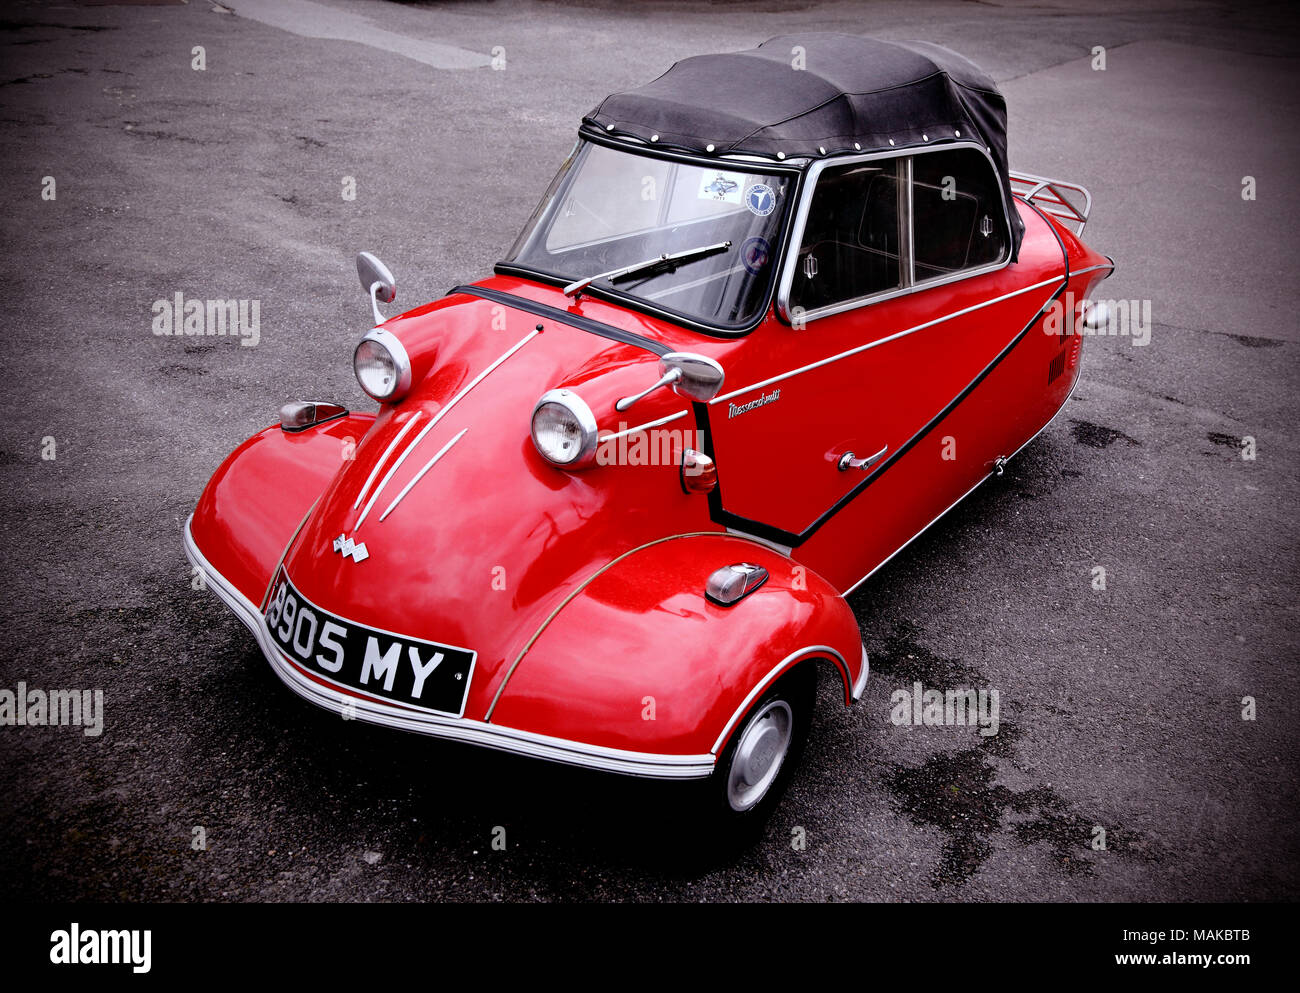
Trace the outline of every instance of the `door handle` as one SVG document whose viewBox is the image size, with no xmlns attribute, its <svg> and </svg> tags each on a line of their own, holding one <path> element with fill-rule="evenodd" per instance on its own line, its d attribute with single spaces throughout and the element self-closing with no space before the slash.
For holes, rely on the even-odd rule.
<svg viewBox="0 0 1300 993">
<path fill-rule="evenodd" d="M 887 444 L 874 454 L 866 457 L 859 458 L 851 451 L 846 452 L 839 458 L 837 466 L 840 471 L 846 471 L 850 469 L 857 469 L 866 470 L 884 456 L 888 450 Z"/>
</svg>

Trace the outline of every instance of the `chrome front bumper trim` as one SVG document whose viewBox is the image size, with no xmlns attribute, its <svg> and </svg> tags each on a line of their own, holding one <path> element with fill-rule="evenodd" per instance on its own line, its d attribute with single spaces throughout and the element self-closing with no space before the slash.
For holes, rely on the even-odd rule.
<svg viewBox="0 0 1300 993">
<path fill-rule="evenodd" d="M 307 677 L 280 653 L 264 627 L 258 607 L 215 570 L 198 549 L 191 532 L 192 517 L 185 523 L 184 542 L 187 559 L 204 572 L 208 585 L 253 634 L 273 670 L 292 691 L 317 706 L 372 723 L 391 728 L 455 740 L 520 755 L 621 774 L 662 779 L 701 779 L 711 775 L 717 758 L 713 754 L 693 755 L 666 755 L 628 751 L 575 742 L 463 718 L 449 718 L 390 707 L 369 699 L 333 691 Z"/>
</svg>

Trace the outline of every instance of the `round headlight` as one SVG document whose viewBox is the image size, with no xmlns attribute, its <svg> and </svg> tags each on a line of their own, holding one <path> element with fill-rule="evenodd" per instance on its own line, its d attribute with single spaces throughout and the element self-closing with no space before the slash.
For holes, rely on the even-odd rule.
<svg viewBox="0 0 1300 993">
<path fill-rule="evenodd" d="M 596 450 L 598 429 L 594 416 L 584 401 L 573 392 L 563 389 L 548 391 L 539 399 L 533 410 L 531 431 L 534 444 L 540 454 L 551 464 L 564 468 L 577 468 L 591 462 Z"/>
<path fill-rule="evenodd" d="M 354 370 L 358 381 L 363 390 L 374 399 L 381 402 L 400 399 L 409 389 L 412 377 L 410 359 L 400 341 L 390 332 L 376 327 L 359 342 L 354 354 Z"/>
</svg>

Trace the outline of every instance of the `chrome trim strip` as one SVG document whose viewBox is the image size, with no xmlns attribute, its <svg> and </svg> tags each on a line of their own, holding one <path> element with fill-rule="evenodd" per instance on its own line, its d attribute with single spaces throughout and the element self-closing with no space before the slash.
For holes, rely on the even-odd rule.
<svg viewBox="0 0 1300 993">
<path fill-rule="evenodd" d="M 448 402 L 419 433 L 406 449 L 402 453 L 376 489 L 353 527 L 354 533 L 363 523 L 380 494 L 408 456 L 451 409 L 488 375 L 540 332 L 534 329 L 486 368 Z"/>
<path fill-rule="evenodd" d="M 769 386 L 805 372 L 811 371 L 835 362 L 858 354 L 916 332 L 1040 288 L 1063 281 L 1066 277 L 1061 274 L 948 314 L 908 329 L 903 330 L 860 346 L 736 390 L 708 401 L 711 405 L 726 401 L 743 394 Z"/>
<path fill-rule="evenodd" d="M 285 561 L 298 536 L 314 511 L 319 502 L 319 498 L 317 498 L 299 523 L 280 555 L 275 568 L 272 572 L 260 604 L 259 611 L 263 611 L 267 608 L 274 585 L 275 578 Z M 192 520 L 192 513 L 187 521 L 188 530 L 188 520 Z"/>
<path fill-rule="evenodd" d="M 793 551 L 791 546 L 783 545 L 770 539 L 759 536 L 734 527 L 728 526 L 726 530 L 727 534 L 753 541 L 770 548 L 788 557 L 792 557 Z"/>
<path fill-rule="evenodd" d="M 185 523 L 184 540 L 186 555 L 208 577 L 209 586 L 253 634 L 275 673 L 293 691 L 315 705 L 338 712 L 345 706 L 358 719 L 391 728 L 455 740 L 520 755 L 621 774 L 666 779 L 696 779 L 710 776 L 717 758 L 713 755 L 669 755 L 629 751 L 582 743 L 463 718 L 457 719 L 393 708 L 362 698 L 332 692 L 306 677 L 275 650 L 256 607 L 216 571 L 197 548 L 191 532 L 192 515 Z"/>
<path fill-rule="evenodd" d="M 996 475 L 995 470 L 991 470 L 983 476 L 968 490 L 959 497 L 914 535 L 860 579 L 841 594 L 846 598 L 930 528 L 992 476 Z M 1056 419 L 1072 397 L 1082 378 L 1082 360 L 1081 358 L 1079 372 L 1065 399 L 1044 425 L 1010 455 L 1007 461 L 1014 457 L 1041 434 Z"/>
<path fill-rule="evenodd" d="M 793 662 L 810 654 L 826 654 L 836 659 L 847 674 L 847 665 L 842 655 L 830 646 L 823 645 L 805 646 L 785 657 L 761 680 L 751 690 L 733 714 L 712 747 L 711 752 L 716 756 L 733 728 L 748 710 L 752 703 L 774 680 L 777 676 Z"/>
<path fill-rule="evenodd" d="M 998 271 L 1006 267 L 1008 263 L 1004 261 L 962 271 L 946 277 L 939 277 L 890 290 L 882 291 L 873 295 L 858 298 L 803 313 L 801 317 L 805 325 L 810 321 L 845 313 L 878 303 L 910 295 L 944 285 Z"/>
<path fill-rule="evenodd" d="M 1113 271 L 1115 267 L 1113 263 L 1103 263 L 1080 269 L 1071 271 L 1070 276 L 1074 276 L 1102 269 L 1107 269 Z"/>
<path fill-rule="evenodd" d="M 388 507 L 380 516 L 379 521 L 383 521 L 406 495 L 441 458 L 467 433 L 468 428 L 464 428 L 453 438 L 436 454 L 424 466 L 406 485 Z"/>
<path fill-rule="evenodd" d="M 615 433 L 608 434 L 598 439 L 598 444 L 618 439 L 637 432 L 653 428 L 683 417 L 687 414 L 688 410 L 682 410 L 674 414 Z"/>
<path fill-rule="evenodd" d="M 869 663 L 869 657 L 864 643 L 862 647 L 861 670 L 857 680 L 853 685 L 851 691 L 851 697 L 854 702 L 860 700 L 865 690 L 866 684 L 868 680 L 870 668 Z"/>
<path fill-rule="evenodd" d="M 984 156 L 998 181 L 999 194 L 1002 202 L 1002 217 L 1008 238 L 1007 251 L 1002 261 L 984 266 L 960 271 L 949 276 L 927 280 L 894 290 L 867 296 L 802 313 L 801 320 L 806 322 L 938 286 L 1005 268 L 1011 261 L 1011 206 L 1007 201 L 997 168 L 985 146 L 969 141 L 953 141 L 929 146 L 912 147 L 852 156 L 837 156 L 816 161 L 809 166 L 796 209 L 795 219 L 789 237 L 776 292 L 776 307 L 778 316 L 787 323 L 791 323 L 790 294 L 807 217 L 821 172 L 828 168 L 885 159 L 961 149 L 974 149 Z M 909 269 L 914 269 L 914 260 L 909 259 Z M 912 223 L 909 210 L 908 226 Z"/>
<path fill-rule="evenodd" d="M 901 226 L 899 252 L 901 289 L 911 290 L 916 281 L 915 274 L 914 244 L 915 240 L 913 172 L 913 156 L 908 156 L 903 160 L 904 170 L 902 195 L 900 199 L 900 206 L 906 213 L 906 225 Z M 905 270 L 902 264 L 906 261 Z"/>
<path fill-rule="evenodd" d="M 376 463 L 361 489 L 353 506 L 353 510 L 357 510 L 360 506 L 380 470 L 387 461 L 393 451 L 413 425 L 423 416 L 423 410 L 416 410 L 414 414 L 401 429 Z"/>
</svg>

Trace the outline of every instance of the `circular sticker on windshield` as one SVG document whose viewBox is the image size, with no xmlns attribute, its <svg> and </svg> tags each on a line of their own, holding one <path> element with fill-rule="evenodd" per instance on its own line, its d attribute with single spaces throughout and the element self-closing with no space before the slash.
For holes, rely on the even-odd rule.
<svg viewBox="0 0 1300 993">
<path fill-rule="evenodd" d="M 758 275 L 768 263 L 770 255 L 770 245 L 765 238 L 754 236 L 745 241 L 741 248 L 740 257 L 745 268 L 751 275 Z"/>
<path fill-rule="evenodd" d="M 745 205 L 753 213 L 759 216 L 766 216 L 772 213 L 776 204 L 776 195 L 772 188 L 762 183 L 751 185 L 745 192 Z"/>
</svg>

